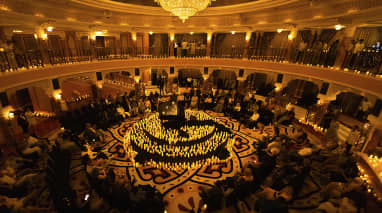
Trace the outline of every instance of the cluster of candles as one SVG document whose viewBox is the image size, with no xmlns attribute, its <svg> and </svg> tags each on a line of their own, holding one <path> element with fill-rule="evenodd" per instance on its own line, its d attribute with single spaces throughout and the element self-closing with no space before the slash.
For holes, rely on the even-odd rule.
<svg viewBox="0 0 382 213">
<path fill-rule="evenodd" d="M 69 103 L 70 103 L 82 101 L 87 99 L 91 97 L 89 94 L 85 94 L 87 95 L 83 95 L 81 96 L 76 98 L 72 98 L 68 100 L 65 101 Z"/>
<path fill-rule="evenodd" d="M 106 79 L 105 82 L 111 84 L 115 85 L 122 86 L 130 88 L 133 88 L 135 86 L 134 83 L 121 82 L 119 81 Z"/>
<path fill-rule="evenodd" d="M 166 168 L 172 170 L 191 168 L 197 167 L 203 165 L 214 164 L 226 161 L 227 159 L 222 160 L 213 155 L 211 157 L 205 158 L 204 157 L 207 153 L 211 153 L 218 149 L 218 147 L 225 143 L 225 148 L 230 152 L 234 141 L 232 135 L 227 131 L 217 131 L 209 138 L 199 143 L 187 145 L 188 144 L 178 145 L 175 143 L 180 142 L 186 143 L 192 140 L 199 139 L 211 132 L 217 127 L 205 125 L 196 127 L 184 126 L 182 129 L 187 132 L 193 134 L 192 137 L 186 138 L 179 135 L 178 130 L 169 130 L 165 131 L 161 124 L 158 114 L 155 113 L 138 122 L 134 126 L 126 136 L 124 145 L 127 152 L 137 167 L 139 163 L 134 161 L 134 158 L 137 152 L 135 152 L 133 147 L 136 146 L 148 153 L 170 159 L 183 158 L 196 158 L 199 160 L 187 162 L 157 162 L 152 159 L 148 160 L 147 165 L 154 166 L 158 168 Z M 189 119 L 191 116 L 195 116 L 199 120 L 216 120 L 203 112 L 186 111 L 186 115 L 185 117 Z M 146 134 L 147 132 L 152 133 L 156 139 L 162 139 L 169 143 L 163 144 L 159 144 L 155 141 L 151 140 Z"/>
<path fill-rule="evenodd" d="M 50 118 L 55 116 L 55 114 L 51 112 L 38 111 L 34 111 L 32 115 L 36 117 L 39 117 Z"/>
<path fill-rule="evenodd" d="M 151 154 L 158 154 L 163 157 L 185 157 L 189 158 L 193 157 L 206 155 L 208 153 L 217 149 L 222 143 L 226 142 L 229 138 L 229 134 L 226 132 L 218 132 L 209 139 L 203 142 L 204 143 L 199 143 L 194 145 L 186 146 L 174 146 L 170 143 L 165 145 L 158 144 L 154 141 L 151 141 L 141 130 L 134 129 L 126 136 L 127 140 L 132 142 L 136 144 L 140 148 Z"/>
<path fill-rule="evenodd" d="M 312 122 L 307 121 L 299 120 L 299 122 L 308 126 L 312 127 L 315 131 L 319 132 L 323 132 L 323 127 L 321 127 L 318 125 Z"/>
<path fill-rule="evenodd" d="M 203 166 L 213 165 L 216 164 L 223 163 L 227 161 L 233 157 L 230 156 L 229 158 L 222 160 L 214 156 L 210 158 L 204 159 L 193 162 L 184 162 L 180 163 L 176 162 L 157 162 L 153 160 L 148 161 L 145 165 L 150 166 L 152 166 L 161 169 L 167 169 L 173 171 L 181 170 L 182 169 L 186 169 L 199 168 Z M 139 167 L 141 165 L 133 160 L 133 164 L 135 167 Z"/>
<path fill-rule="evenodd" d="M 356 164 L 361 174 L 360 177 L 364 182 L 367 188 L 368 192 L 374 196 L 378 201 L 382 201 L 382 192 L 374 189 L 374 188 L 376 184 L 372 182 L 375 181 L 380 181 L 378 182 L 382 183 L 382 158 L 372 155 L 370 155 L 365 161 L 374 172 L 377 177 L 376 177 L 372 178 L 360 164 Z M 375 180 L 375 178 L 379 179 Z"/>
<path fill-rule="evenodd" d="M 204 126 L 189 126 L 187 125 L 180 128 L 180 130 L 187 132 L 189 136 L 188 138 L 182 137 L 179 136 L 179 131 L 174 129 L 166 129 L 162 126 L 160 118 L 159 120 L 159 115 L 160 114 L 156 113 L 141 120 L 140 122 L 136 123 L 136 129 L 143 129 L 156 138 L 167 141 L 171 144 L 174 144 L 178 142 L 185 142 L 195 140 L 206 136 L 210 134 L 215 130 L 215 126 L 206 125 Z M 200 113 L 187 110 L 185 114 L 186 119 L 190 119 L 191 116 L 195 116 L 198 121 L 211 120 L 217 121 L 213 118 L 205 114 Z"/>
</svg>

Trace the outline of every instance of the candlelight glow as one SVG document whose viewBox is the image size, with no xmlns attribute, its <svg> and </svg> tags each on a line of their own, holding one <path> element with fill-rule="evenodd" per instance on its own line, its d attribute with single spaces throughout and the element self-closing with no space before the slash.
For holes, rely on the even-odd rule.
<svg viewBox="0 0 382 213">
<path fill-rule="evenodd" d="M 136 166 L 142 165 L 148 165 L 160 168 L 165 168 L 172 170 L 200 167 L 206 164 L 214 164 L 224 162 L 231 157 L 229 151 L 234 141 L 229 129 L 215 119 L 205 113 L 196 111 L 186 110 L 185 115 L 186 121 L 185 125 L 177 129 L 166 128 L 159 117 L 159 113 L 152 114 L 136 123 L 130 131 L 125 137 L 124 144 L 126 151 L 129 155 Z"/>
</svg>

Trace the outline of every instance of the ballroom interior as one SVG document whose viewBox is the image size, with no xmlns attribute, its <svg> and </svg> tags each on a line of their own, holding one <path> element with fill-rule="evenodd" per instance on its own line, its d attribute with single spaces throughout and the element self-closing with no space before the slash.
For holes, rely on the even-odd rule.
<svg viewBox="0 0 382 213">
<path fill-rule="evenodd" d="M 81 212 L 98 213 L 288 213 L 376 213 L 382 210 L 382 1 L 377 0 L 9 0 L 0 0 L 0 212 L 53 213 Z"/>
</svg>

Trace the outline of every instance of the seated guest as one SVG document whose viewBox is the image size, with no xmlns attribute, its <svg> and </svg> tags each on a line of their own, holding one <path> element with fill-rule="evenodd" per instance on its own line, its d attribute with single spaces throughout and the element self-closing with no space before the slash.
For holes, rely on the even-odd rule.
<svg viewBox="0 0 382 213">
<path fill-rule="evenodd" d="M 145 112 L 144 110 L 145 114 L 147 112 L 151 112 L 151 103 L 149 99 L 147 98 L 146 97 L 144 102 L 145 108 Z"/>
<path fill-rule="evenodd" d="M 27 135 L 27 137 L 22 140 L 21 140 L 16 144 L 17 148 L 21 153 L 22 155 L 27 156 L 40 156 L 42 152 L 41 148 L 38 146 L 37 145 L 38 139 L 34 138 L 33 136 Z"/>
<path fill-rule="evenodd" d="M 291 136 L 291 140 L 292 138 L 296 143 L 300 144 L 304 144 L 308 139 L 306 132 L 300 127 L 298 127 L 294 133 L 289 136 Z"/>
<path fill-rule="evenodd" d="M 260 116 L 258 112 L 256 111 L 255 110 L 249 119 L 248 124 L 249 129 L 250 128 L 256 128 L 257 126 L 257 122 Z"/>
<path fill-rule="evenodd" d="M 294 109 L 293 107 L 290 111 L 287 111 L 280 115 L 279 116 L 277 119 L 277 121 L 279 124 L 287 126 L 292 124 L 292 123 L 295 118 L 295 114 Z"/>
<path fill-rule="evenodd" d="M 326 133 L 326 138 L 328 142 L 327 147 L 330 149 L 334 149 L 338 147 L 338 130 L 339 126 L 335 120 L 332 120 L 330 124 L 330 126 L 327 132 Z"/>
<path fill-rule="evenodd" d="M 193 109 L 198 107 L 198 99 L 200 99 L 196 96 L 193 96 L 191 99 L 190 108 L 192 108 Z"/>
<path fill-rule="evenodd" d="M 85 129 L 82 134 L 86 141 L 91 142 L 89 143 L 93 142 L 100 141 L 101 137 L 97 134 L 96 128 L 95 130 L 90 123 L 86 123 L 85 128 Z"/>
<path fill-rule="evenodd" d="M 130 113 L 126 112 L 124 108 L 120 105 L 118 105 L 118 107 L 116 109 L 119 114 L 124 118 L 122 119 L 127 119 L 125 118 L 130 117 Z"/>
<path fill-rule="evenodd" d="M 224 100 L 223 98 L 220 98 L 217 103 L 217 104 L 214 109 L 214 111 L 218 113 L 222 113 L 223 112 L 223 108 Z"/>
<path fill-rule="evenodd" d="M 20 177 L 17 177 L 15 169 L 11 168 L 12 167 L 7 167 L 7 168 L 0 170 L 0 185 L 2 194 L 6 195 L 7 196 L 17 196 L 19 197 L 25 194 L 27 190 L 29 184 L 32 180 L 37 174 L 36 173 L 32 173 L 24 175 Z"/>
</svg>

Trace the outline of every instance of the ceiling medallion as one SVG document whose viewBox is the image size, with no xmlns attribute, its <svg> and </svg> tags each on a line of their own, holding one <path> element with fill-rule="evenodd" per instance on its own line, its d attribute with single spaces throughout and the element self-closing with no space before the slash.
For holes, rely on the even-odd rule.
<svg viewBox="0 0 382 213">
<path fill-rule="evenodd" d="M 156 2 L 165 10 L 170 12 L 174 15 L 179 17 L 182 21 L 184 23 L 190 16 L 194 16 L 196 13 L 201 11 L 205 9 L 210 5 L 212 1 L 216 1 L 214 0 L 153 0 Z"/>
</svg>

